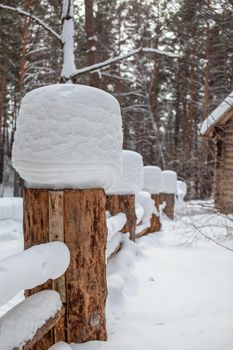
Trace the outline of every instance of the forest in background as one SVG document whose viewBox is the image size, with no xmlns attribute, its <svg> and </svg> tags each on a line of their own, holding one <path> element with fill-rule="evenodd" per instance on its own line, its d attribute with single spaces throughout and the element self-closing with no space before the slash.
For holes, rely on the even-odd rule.
<svg viewBox="0 0 233 350">
<path fill-rule="evenodd" d="M 188 183 L 189 198 L 207 198 L 211 193 L 214 160 L 211 151 L 213 145 L 203 142 L 199 134 L 201 123 L 216 106 L 231 92 L 233 85 L 233 56 L 232 43 L 233 23 L 232 19 L 233 5 L 232 0 L 182 0 L 176 1 L 154 0 L 74 0 L 75 36 L 75 62 L 78 69 L 98 63 L 138 48 L 157 48 L 159 52 L 143 51 L 98 70 L 76 75 L 72 82 L 99 87 L 113 94 L 121 104 L 124 130 L 124 149 L 134 150 L 142 154 L 145 165 L 151 164 L 176 171 L 179 179 Z M 15 196 L 20 194 L 19 179 L 12 169 L 10 158 L 16 122 L 22 97 L 29 91 L 41 86 L 61 82 L 62 54 L 62 45 L 56 36 L 30 17 L 8 9 L 0 7 L 0 174 L 1 196 L 7 187 L 14 186 Z M 0 4 L 22 9 L 39 18 L 57 33 L 61 33 L 62 19 L 62 11 L 61 0 L 4 0 Z M 172 54 L 162 54 L 163 50 Z"/>
</svg>

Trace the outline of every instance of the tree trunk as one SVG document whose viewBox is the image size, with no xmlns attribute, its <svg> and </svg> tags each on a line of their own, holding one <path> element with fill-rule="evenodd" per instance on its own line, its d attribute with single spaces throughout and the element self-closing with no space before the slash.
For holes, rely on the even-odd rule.
<svg viewBox="0 0 233 350">
<path fill-rule="evenodd" d="M 4 155 L 6 147 L 5 131 L 6 123 L 6 111 L 7 91 L 8 65 L 8 61 L 7 54 L 8 53 L 4 52 L 3 59 L 3 71 L 1 75 L 1 81 L 0 86 L 1 90 L 0 99 L 0 187 L 2 183 L 2 191 L 3 193 L 4 185 L 3 181 L 4 179 Z"/>
<path fill-rule="evenodd" d="M 64 242 L 69 248 L 71 255 L 71 263 L 65 275 L 55 281 L 49 281 L 41 286 L 29 291 L 28 295 L 43 289 L 54 289 L 60 293 L 63 304 L 62 316 L 56 327 L 32 348 L 36 350 L 46 350 L 57 341 L 62 341 L 80 343 L 92 340 L 107 340 L 105 321 L 105 304 L 107 295 L 105 254 L 107 235 L 106 217 L 105 213 L 106 197 L 102 189 L 69 190 L 59 191 L 53 191 L 37 189 L 24 189 L 24 221 L 25 249 L 33 245 L 56 240 Z"/>
<path fill-rule="evenodd" d="M 95 29 L 94 17 L 93 12 L 93 0 L 85 0 L 85 27 L 87 38 L 87 66 L 90 66 L 96 63 L 96 43 L 97 39 Z M 94 72 L 96 73 L 90 73 L 89 78 L 89 85 L 95 87 L 99 87 L 99 78 L 98 73 Z"/>
<path fill-rule="evenodd" d="M 122 231 L 122 232 L 126 233 L 129 232 L 131 240 L 135 241 L 136 221 L 135 200 L 135 195 L 133 194 L 117 195 L 113 194 L 107 196 L 107 201 L 106 208 L 110 213 L 111 215 L 115 215 L 121 212 L 125 213 L 126 215 L 127 221 Z"/>
</svg>

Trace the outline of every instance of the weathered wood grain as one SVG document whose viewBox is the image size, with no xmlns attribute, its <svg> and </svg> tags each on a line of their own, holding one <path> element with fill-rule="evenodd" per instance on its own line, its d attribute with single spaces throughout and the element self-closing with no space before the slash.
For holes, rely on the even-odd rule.
<svg viewBox="0 0 233 350">
<path fill-rule="evenodd" d="M 163 211 L 167 216 L 169 218 L 173 220 L 174 218 L 174 210 L 175 198 L 174 194 L 162 193 L 160 195 L 160 199 L 161 205 L 164 202 L 166 202 L 166 205 Z"/>
<path fill-rule="evenodd" d="M 71 263 L 65 275 L 54 281 L 49 281 L 33 290 L 27 291 L 27 296 L 44 289 L 54 289 L 60 293 L 63 302 L 62 315 L 56 326 L 32 347 L 33 350 L 46 350 L 56 342 L 61 340 L 79 343 L 91 340 L 107 340 L 105 313 L 105 305 L 107 294 L 105 256 L 107 236 L 107 229 L 105 209 L 106 205 L 106 195 L 102 189 L 52 191 L 40 189 L 24 189 L 24 223 L 25 247 L 56 240 L 63 241 L 68 245 L 71 255 Z"/>
<path fill-rule="evenodd" d="M 105 211 L 106 201 L 106 197 L 104 191 L 100 189 L 86 190 L 76 190 L 64 191 L 64 222 L 65 242 L 70 249 L 71 257 L 71 262 L 66 274 L 67 315 L 67 341 L 79 343 L 86 342 L 92 340 L 107 340 L 105 313 L 105 305 L 107 294 L 105 255 L 107 235 L 107 228 Z"/>
<path fill-rule="evenodd" d="M 107 198 L 106 208 L 110 213 L 111 215 L 115 215 L 121 212 L 122 212 L 126 214 L 127 221 L 123 229 L 122 230 L 123 233 L 129 232 L 131 240 L 135 241 L 136 221 L 135 200 L 135 195 L 133 194 L 129 194 L 121 195 L 111 194 L 113 195 L 108 195 Z"/>
</svg>

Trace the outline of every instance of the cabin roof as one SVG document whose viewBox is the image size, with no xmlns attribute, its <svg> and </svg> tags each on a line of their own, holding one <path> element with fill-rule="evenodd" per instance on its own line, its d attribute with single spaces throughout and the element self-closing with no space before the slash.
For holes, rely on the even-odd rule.
<svg viewBox="0 0 233 350">
<path fill-rule="evenodd" d="M 201 131 L 200 132 L 202 136 L 211 137 L 213 136 L 213 130 L 215 126 L 219 125 L 223 125 L 232 117 L 233 107 L 233 90 L 221 103 L 204 121 L 201 127 Z"/>
</svg>

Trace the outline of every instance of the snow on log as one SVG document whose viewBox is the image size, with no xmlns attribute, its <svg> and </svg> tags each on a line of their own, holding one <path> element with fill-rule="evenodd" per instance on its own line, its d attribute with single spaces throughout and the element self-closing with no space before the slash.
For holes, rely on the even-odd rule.
<svg viewBox="0 0 233 350">
<path fill-rule="evenodd" d="M 39 88 L 28 93 L 23 99 L 18 118 L 12 157 L 14 166 L 21 176 L 27 183 L 28 187 L 57 189 L 74 188 L 101 188 L 108 189 L 118 181 L 121 171 L 122 145 L 122 125 L 120 107 L 116 99 L 109 94 L 99 89 L 82 85 L 64 84 L 58 84 Z"/>
<path fill-rule="evenodd" d="M 143 170 L 144 172 L 144 181 L 143 190 L 153 194 L 158 194 L 161 192 L 162 186 L 162 179 L 161 170 L 159 167 L 155 166 L 144 166 Z"/>
<path fill-rule="evenodd" d="M 0 320 L 0 338 L 1 350 L 25 350 L 29 349 L 46 333 L 52 328 L 59 318 L 62 305 L 59 294 L 54 291 L 49 290 L 40 292 L 26 299 L 6 313 Z"/>
<path fill-rule="evenodd" d="M 137 225 L 142 221 L 145 214 L 145 212 L 143 206 L 137 203 L 136 202 L 135 207 L 137 220 L 136 223 Z"/>
<path fill-rule="evenodd" d="M 31 289 L 45 282 L 50 279 L 55 279 L 64 274 L 70 262 L 70 254 L 66 244 L 59 242 L 53 242 L 34 246 L 18 254 L 5 259 L 0 262 L 0 279 L 1 283 L 0 294 L 0 305 L 4 304 L 12 298 L 19 292 L 24 289 Z"/>
<path fill-rule="evenodd" d="M 119 213 L 115 215 L 108 218 L 107 219 L 108 236 L 107 236 L 108 241 L 117 233 L 121 231 L 126 223 L 126 215 L 123 213 Z"/>
<path fill-rule="evenodd" d="M 107 261 L 109 261 L 121 248 L 122 243 L 123 239 L 123 234 L 121 232 L 117 232 L 114 236 L 112 236 L 110 240 L 107 243 L 107 248 L 106 253 Z"/>
<path fill-rule="evenodd" d="M 157 213 L 155 214 L 159 215 L 159 213 L 155 212 L 155 209 L 154 202 L 151 197 L 151 194 L 148 192 L 144 191 L 140 191 L 140 192 L 136 194 L 136 203 L 142 206 L 144 210 L 144 215 L 142 220 L 142 224 L 148 227 L 150 226 L 150 219 L 153 213 Z"/>
<path fill-rule="evenodd" d="M 141 191 L 136 197 L 136 201 L 140 203 L 144 208 L 144 216 L 141 222 L 136 228 L 136 238 L 141 237 L 141 236 L 146 234 L 160 231 L 161 227 L 160 216 L 160 195 L 158 194 L 150 194 L 149 192 Z"/>
<path fill-rule="evenodd" d="M 166 171 L 162 171 L 162 186 L 161 193 L 174 194 L 176 193 L 177 181 L 177 176 L 176 172 L 169 170 L 164 170 Z"/>
<path fill-rule="evenodd" d="M 126 194 L 134 194 L 142 190 L 143 184 L 143 162 L 142 157 L 139 153 L 132 151 L 126 150 L 122 150 L 123 167 L 121 177 L 117 183 L 106 192 L 109 194 L 119 194 L 117 195 Z"/>
<path fill-rule="evenodd" d="M 126 220 L 126 215 L 123 213 L 119 213 L 115 215 L 107 218 L 108 235 L 107 238 L 107 247 L 106 254 L 108 261 L 120 250 L 122 241 L 122 234 L 120 231 L 122 230 L 126 223 L 127 219 Z"/>
</svg>

